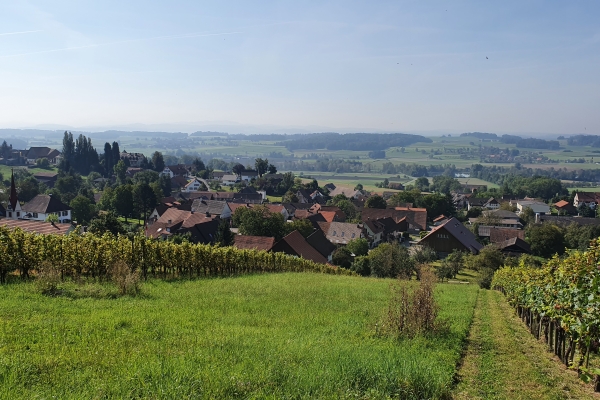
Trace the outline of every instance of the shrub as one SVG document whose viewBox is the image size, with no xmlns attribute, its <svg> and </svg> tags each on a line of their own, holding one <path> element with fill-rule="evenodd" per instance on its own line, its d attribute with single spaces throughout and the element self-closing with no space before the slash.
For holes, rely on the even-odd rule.
<svg viewBox="0 0 600 400">
<path fill-rule="evenodd" d="M 117 286 L 121 295 L 129 295 L 134 296 L 140 293 L 140 275 L 138 270 L 132 272 L 127 264 L 123 260 L 118 260 L 113 265 L 110 272 L 113 283 Z"/>
<path fill-rule="evenodd" d="M 382 322 L 380 333 L 396 337 L 413 337 L 419 334 L 432 333 L 440 330 L 445 325 L 437 319 L 439 308 L 434 296 L 436 277 L 432 270 L 425 266 L 421 266 L 421 279 L 417 288 L 411 291 L 408 283 L 399 280 L 399 281 L 391 285 L 392 295 L 389 302 L 387 313 Z"/>
<path fill-rule="evenodd" d="M 59 286 L 62 281 L 60 269 L 55 266 L 51 263 L 47 261 L 43 261 L 40 266 L 38 276 L 35 282 L 36 287 L 39 292 L 45 295 L 54 296 L 60 294 L 60 290 Z"/>
</svg>

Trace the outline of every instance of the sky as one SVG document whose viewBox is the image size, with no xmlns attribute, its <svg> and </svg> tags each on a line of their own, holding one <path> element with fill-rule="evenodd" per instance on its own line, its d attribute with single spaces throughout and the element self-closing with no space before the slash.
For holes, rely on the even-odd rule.
<svg viewBox="0 0 600 400">
<path fill-rule="evenodd" d="M 210 1 L 87 0 L 23 1 L 0 2 L 0 128 L 40 127 L 105 129 L 135 127 L 164 127 L 185 131 L 230 127 L 242 133 L 292 130 L 354 132 L 459 132 L 478 131 L 502 133 L 600 134 L 600 2 L 596 0 L 566 1 L 383 1 Z"/>
</svg>

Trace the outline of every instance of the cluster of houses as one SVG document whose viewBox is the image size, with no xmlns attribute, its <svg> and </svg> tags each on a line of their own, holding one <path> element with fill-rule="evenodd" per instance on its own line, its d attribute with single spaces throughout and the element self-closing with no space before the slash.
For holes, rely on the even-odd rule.
<svg viewBox="0 0 600 400">
<path fill-rule="evenodd" d="M 349 199 L 360 216 L 359 220 L 349 221 L 343 210 L 336 206 L 326 205 L 326 196 L 318 190 L 299 189 L 295 194 L 297 202 L 277 204 L 268 202 L 266 193 L 247 186 L 238 191 L 210 191 L 208 181 L 194 176 L 194 167 L 187 165 L 173 165 L 165 167 L 161 174 L 171 179 L 174 195 L 162 199 L 151 214 L 145 227 L 146 237 L 162 240 L 185 233 L 195 243 L 213 243 L 222 220 L 228 221 L 235 235 L 234 246 L 241 249 L 255 249 L 284 253 L 322 263 L 331 262 L 335 250 L 358 238 L 366 239 L 371 249 L 384 242 L 393 242 L 404 246 L 425 245 L 433 249 L 442 257 L 456 250 L 477 254 L 483 247 L 483 243 L 494 244 L 505 254 L 517 255 L 531 252 L 525 239 L 524 224 L 520 214 L 527 208 L 533 209 L 538 223 L 570 224 L 574 222 L 583 225 L 600 224 L 600 218 L 585 218 L 573 216 L 583 203 L 594 210 L 600 203 L 600 193 L 577 193 L 573 204 L 562 200 L 553 205 L 559 215 L 551 215 L 550 205 L 536 199 L 494 198 L 480 199 L 467 188 L 466 193 L 454 193 L 453 198 L 456 208 L 470 210 L 477 207 L 483 211 L 479 217 L 470 219 L 464 224 L 455 218 L 443 215 L 428 220 L 427 209 L 414 207 L 410 204 L 382 209 L 364 207 L 369 194 L 363 191 L 327 184 L 328 196 L 333 197 L 341 193 Z M 0 205 L 0 226 L 20 227 L 24 230 L 44 234 L 66 234 L 74 229 L 70 207 L 49 195 L 39 195 L 25 204 L 19 202 L 13 176 L 8 203 Z M 262 237 L 239 235 L 231 221 L 236 209 L 264 206 L 272 213 L 280 213 L 285 221 L 307 220 L 313 228 L 313 232 L 306 237 L 296 231 L 278 240 L 270 235 Z M 247 171 L 238 175 L 215 172 L 213 178 L 225 186 L 242 182 L 250 182 L 259 175 L 254 171 Z M 135 153 L 126 153 L 131 166 L 128 173 L 134 174 L 140 169 Z M 38 177 L 51 184 L 56 178 L 56 173 Z M 503 202 L 508 202 L 515 212 L 505 210 Z M 283 179 L 282 175 L 272 174 L 271 179 Z M 52 223 L 46 222 L 52 214 L 56 217 Z"/>
<path fill-rule="evenodd" d="M 38 159 L 47 159 L 50 164 L 55 165 L 60 161 L 61 153 L 60 151 L 47 147 L 31 147 L 27 150 L 12 149 L 12 145 L 7 154 L 2 155 L 0 158 L 0 164 L 12 166 L 23 166 L 35 164 Z"/>
</svg>

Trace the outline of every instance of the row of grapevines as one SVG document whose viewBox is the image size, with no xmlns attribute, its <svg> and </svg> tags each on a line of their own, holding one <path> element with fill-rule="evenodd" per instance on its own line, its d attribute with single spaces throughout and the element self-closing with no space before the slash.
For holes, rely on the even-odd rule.
<svg viewBox="0 0 600 400">
<path fill-rule="evenodd" d="M 132 237 L 110 235 L 98 236 L 90 234 L 80 235 L 74 233 L 64 236 L 42 235 L 0 227 L 0 282 L 5 282 L 8 274 L 17 270 L 22 277 L 28 277 L 31 271 L 38 271 L 43 265 L 48 263 L 59 268 L 63 274 L 77 276 L 104 277 L 116 261 L 122 261 L 129 265 L 132 271 L 139 270 L 144 278 L 150 276 L 158 278 L 224 276 L 249 273 L 278 272 L 315 272 L 339 274 L 351 274 L 350 271 L 279 253 L 272 253 L 254 250 L 242 250 L 231 247 L 219 247 L 208 245 L 186 243 L 180 244 L 146 238 L 143 234 Z"/>
<path fill-rule="evenodd" d="M 598 348 L 600 336 L 600 238 L 592 243 L 586 252 L 575 251 L 562 258 L 555 257 L 540 268 L 529 267 L 522 262 L 516 267 L 504 267 L 496 272 L 492 282 L 492 287 L 503 292 L 532 332 L 538 339 L 543 338 L 549 348 L 568 366 L 575 368 L 586 382 L 594 377 L 596 391 L 600 391 L 600 369 L 589 367 L 590 353 Z M 576 353 L 578 357 L 575 365 Z"/>
</svg>

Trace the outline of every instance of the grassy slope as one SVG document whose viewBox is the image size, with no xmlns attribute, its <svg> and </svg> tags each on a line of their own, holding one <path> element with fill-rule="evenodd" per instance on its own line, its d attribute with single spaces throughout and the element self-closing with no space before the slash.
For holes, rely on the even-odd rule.
<svg viewBox="0 0 600 400">
<path fill-rule="evenodd" d="M 537 342 L 521 322 L 499 292 L 481 290 L 479 296 L 472 327 L 469 337 L 467 352 L 459 373 L 460 383 L 456 390 L 455 399 L 567 399 L 600 398 L 591 392 L 591 387 L 582 385 L 574 372 L 566 371 L 546 350 L 541 342 Z"/>
<path fill-rule="evenodd" d="M 473 313 L 477 289 L 472 285 L 439 285 L 437 293 L 442 307 L 441 315 L 451 320 L 451 332 L 444 337 L 396 341 L 374 336 L 374 326 L 386 308 L 390 281 L 314 274 L 279 274 L 171 283 L 152 281 L 144 285 L 144 297 L 112 299 L 88 299 L 47 298 L 37 294 L 32 284 L 17 284 L 0 287 L 0 398 L 56 397 L 61 398 L 137 397 L 146 398 L 228 398 L 232 397 L 319 398 L 359 397 L 382 398 L 387 396 L 438 398 L 449 394 L 455 369 Z"/>
</svg>

